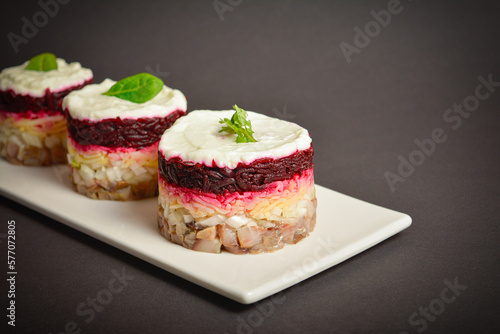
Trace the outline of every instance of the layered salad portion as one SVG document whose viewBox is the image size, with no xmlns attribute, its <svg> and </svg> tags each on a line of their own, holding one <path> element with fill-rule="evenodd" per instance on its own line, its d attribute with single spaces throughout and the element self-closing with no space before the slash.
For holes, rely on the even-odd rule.
<svg viewBox="0 0 500 334">
<path fill-rule="evenodd" d="M 66 120 L 62 108 L 63 98 L 72 91 L 77 90 L 91 83 L 94 78 L 91 69 L 83 68 L 79 62 L 68 63 L 48 52 L 37 56 L 21 65 L 7 68 L 0 73 L 0 155 L 10 163 L 34 166 L 44 166 L 66 162 Z"/>
<path fill-rule="evenodd" d="M 69 94 L 64 100 L 63 107 L 67 114 L 68 142 L 68 159 L 70 171 L 70 177 L 77 192 L 94 199 L 119 200 L 135 200 L 156 196 L 158 185 L 158 165 L 157 154 L 158 144 L 162 134 L 180 117 L 187 113 L 187 101 L 182 92 L 165 86 L 161 80 L 145 72 L 116 82 L 108 78 L 101 83 L 90 85 L 79 91 Z"/>
<path fill-rule="evenodd" d="M 313 175 L 313 147 L 308 131 L 296 124 L 252 112 L 247 112 L 235 106 L 235 110 L 216 111 L 204 110 L 193 111 L 179 120 L 163 134 L 159 147 L 159 187 L 158 224 L 160 232 L 166 239 L 190 249 L 212 253 L 220 253 L 222 249 L 236 254 L 270 252 L 283 248 L 287 244 L 295 244 L 313 231 L 316 219 L 316 200 Z"/>
</svg>

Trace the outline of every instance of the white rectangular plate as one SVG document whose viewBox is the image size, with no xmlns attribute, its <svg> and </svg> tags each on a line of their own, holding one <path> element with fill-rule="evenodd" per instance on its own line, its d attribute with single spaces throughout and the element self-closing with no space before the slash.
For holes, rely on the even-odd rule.
<svg viewBox="0 0 500 334">
<path fill-rule="evenodd" d="M 258 301 L 295 284 L 333 266 L 371 247 L 410 226 L 412 220 L 408 215 L 367 203 L 320 186 L 316 185 L 318 204 L 316 228 L 312 234 L 295 245 L 289 245 L 274 253 L 253 255 L 236 255 L 225 252 L 218 254 L 210 254 L 192 251 L 166 241 L 158 232 L 156 220 L 157 208 L 157 198 L 131 202 L 120 202 L 92 200 L 74 192 L 68 178 L 67 166 L 39 167 L 14 166 L 0 159 L 0 190 L 1 194 L 56 220 L 133 255 L 180 277 L 241 303 L 248 304 Z"/>
</svg>

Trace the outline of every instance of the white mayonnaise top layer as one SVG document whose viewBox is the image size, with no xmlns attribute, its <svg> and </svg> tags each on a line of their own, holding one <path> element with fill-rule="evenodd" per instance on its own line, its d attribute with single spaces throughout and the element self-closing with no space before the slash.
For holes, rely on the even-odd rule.
<svg viewBox="0 0 500 334">
<path fill-rule="evenodd" d="M 45 72 L 41 71 L 24 70 L 30 61 L 27 61 L 21 65 L 12 67 L 6 68 L 0 73 L 0 89 L 5 91 L 10 89 L 19 95 L 29 95 L 35 97 L 41 97 L 45 95 L 47 89 L 52 92 L 57 92 L 62 91 L 68 88 L 82 84 L 93 77 L 91 69 L 83 68 L 79 62 L 74 62 L 69 64 L 61 58 L 57 58 L 58 69 Z"/>
<path fill-rule="evenodd" d="M 270 157 L 275 159 L 293 154 L 298 150 L 304 150 L 309 148 L 311 144 L 311 139 L 307 130 L 294 123 L 273 118 L 254 112 L 248 111 L 248 117 L 251 122 L 256 142 L 248 143 L 236 143 L 237 134 L 229 134 L 225 132 L 219 133 L 223 125 L 219 123 L 220 118 L 231 118 L 235 110 L 218 111 L 198 110 L 191 112 L 187 115 L 180 118 L 163 134 L 159 144 L 159 149 L 166 159 L 173 157 L 179 157 L 185 162 L 201 163 L 207 166 L 227 167 L 234 170 L 240 162 L 248 164 L 257 159 L 261 158 Z"/>
<path fill-rule="evenodd" d="M 164 117 L 177 110 L 187 111 L 187 101 L 182 92 L 165 86 L 154 98 L 146 102 L 140 104 L 121 99 L 117 97 L 102 95 L 105 92 L 117 82 L 110 79 L 105 79 L 102 83 L 88 85 L 80 90 L 71 92 L 63 100 L 63 110 L 68 109 L 71 116 L 76 119 L 98 121 L 104 119 L 114 118 L 129 119 L 159 117 Z"/>
</svg>

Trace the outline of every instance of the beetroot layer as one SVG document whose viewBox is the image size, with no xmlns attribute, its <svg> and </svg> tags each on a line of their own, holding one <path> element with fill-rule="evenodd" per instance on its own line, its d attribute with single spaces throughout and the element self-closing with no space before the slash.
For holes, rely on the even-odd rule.
<svg viewBox="0 0 500 334">
<path fill-rule="evenodd" d="M 234 169 L 214 167 L 209 167 L 199 163 L 194 164 L 183 162 L 178 156 L 166 160 L 159 151 L 159 172 L 166 182 L 179 186 L 204 192 L 210 192 L 216 194 L 252 191 L 261 191 L 269 184 L 276 181 L 281 181 L 292 178 L 295 175 L 313 167 L 313 147 L 311 146 L 308 150 L 298 151 L 291 155 L 277 159 L 269 158 L 258 159 L 248 164 L 241 163 Z"/>
<path fill-rule="evenodd" d="M 29 110 L 33 112 L 44 111 L 57 111 L 62 112 L 62 102 L 64 97 L 74 90 L 77 90 L 93 82 L 92 78 L 79 85 L 72 86 L 64 90 L 56 92 L 52 92 L 47 88 L 43 97 L 35 97 L 28 95 L 20 95 L 16 93 L 11 89 L 4 91 L 0 91 L 0 110 L 12 112 L 24 112 Z"/>
<path fill-rule="evenodd" d="M 94 145 L 104 146 L 112 148 L 123 147 L 141 149 L 151 145 L 159 141 L 163 132 L 167 129 L 180 117 L 187 113 L 182 110 L 177 110 L 165 117 L 144 118 L 132 119 L 122 119 L 120 118 L 106 119 L 96 122 L 88 120 L 80 120 L 72 118 L 66 109 L 68 131 L 71 136 L 81 146 Z"/>
</svg>

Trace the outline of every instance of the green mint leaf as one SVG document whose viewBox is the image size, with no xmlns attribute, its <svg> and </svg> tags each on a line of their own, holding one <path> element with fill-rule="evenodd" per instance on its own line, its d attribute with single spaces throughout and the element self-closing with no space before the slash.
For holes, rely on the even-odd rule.
<svg viewBox="0 0 500 334">
<path fill-rule="evenodd" d="M 101 95 L 113 96 L 125 100 L 140 104 L 148 101 L 155 97 L 163 88 L 164 84 L 162 80 L 148 73 L 141 73 L 122 79 L 115 84 L 106 92 Z"/>
<path fill-rule="evenodd" d="M 251 122 L 247 118 L 248 114 L 245 110 L 240 108 L 236 105 L 234 105 L 233 108 L 235 112 L 229 121 L 229 118 L 220 119 L 218 123 L 225 124 L 219 132 L 233 133 L 237 134 L 236 142 L 240 143 L 257 142 L 253 136 L 254 131 L 252 129 Z"/>
<path fill-rule="evenodd" d="M 57 70 L 58 66 L 57 65 L 56 57 L 54 54 L 50 53 L 43 53 L 41 54 L 36 56 L 32 58 L 26 67 L 25 70 L 39 71 L 43 71 L 46 72 L 52 70 Z"/>
</svg>

